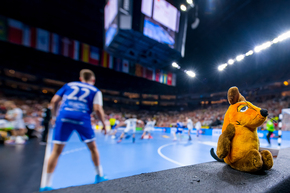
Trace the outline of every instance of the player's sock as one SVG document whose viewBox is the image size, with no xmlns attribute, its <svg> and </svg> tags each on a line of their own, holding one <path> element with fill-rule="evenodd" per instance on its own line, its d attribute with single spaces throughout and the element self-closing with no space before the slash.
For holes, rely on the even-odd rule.
<svg viewBox="0 0 290 193">
<path fill-rule="evenodd" d="M 135 143 L 135 136 L 133 139 L 133 143 Z"/>
<path fill-rule="evenodd" d="M 191 140 L 191 136 L 189 134 L 189 140 Z"/>
<path fill-rule="evenodd" d="M 47 175 L 45 183 L 45 187 L 51 187 L 52 183 L 52 177 L 53 173 L 47 173 Z"/>
<path fill-rule="evenodd" d="M 96 175 L 99 175 L 101 178 L 103 175 L 103 170 L 101 165 L 97 166 L 95 166 Z"/>
</svg>

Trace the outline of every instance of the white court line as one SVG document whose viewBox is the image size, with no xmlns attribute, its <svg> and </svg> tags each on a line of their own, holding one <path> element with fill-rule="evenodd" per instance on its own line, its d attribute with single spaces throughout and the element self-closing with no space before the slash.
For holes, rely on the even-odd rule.
<svg viewBox="0 0 290 193">
<path fill-rule="evenodd" d="M 48 135 L 46 147 L 44 160 L 42 173 L 41 182 L 40 188 L 44 188 L 45 186 L 45 184 L 47 176 L 47 168 L 48 160 L 51 154 L 51 149 L 52 137 L 52 133 L 53 133 L 52 129 L 50 129 Z"/>
<path fill-rule="evenodd" d="M 64 155 L 75 152 L 87 149 L 87 147 L 82 147 L 84 148 L 71 149 L 73 150 L 66 151 L 61 153 L 61 155 Z"/>
<path fill-rule="evenodd" d="M 163 148 L 177 143 L 168 143 L 170 144 L 166 144 L 158 148 L 158 151 L 157 151 L 160 156 L 168 161 L 178 165 L 181 166 L 187 166 L 183 164 L 171 159 L 167 157 L 161 153 L 161 149 L 163 149 Z"/>
</svg>

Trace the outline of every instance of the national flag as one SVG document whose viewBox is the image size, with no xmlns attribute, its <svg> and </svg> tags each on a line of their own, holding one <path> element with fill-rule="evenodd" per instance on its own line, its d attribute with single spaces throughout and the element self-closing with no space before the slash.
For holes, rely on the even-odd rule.
<svg viewBox="0 0 290 193">
<path fill-rule="evenodd" d="M 129 68 L 129 74 L 134 75 L 135 75 L 135 69 L 136 71 L 135 67 L 136 67 L 135 63 L 131 62 L 130 61 Z"/>
<path fill-rule="evenodd" d="M 82 43 L 81 46 L 81 61 L 88 63 L 89 61 L 90 47 L 88 44 Z"/>
<path fill-rule="evenodd" d="M 61 46 L 60 37 L 59 35 L 54 33 L 50 33 L 50 52 L 54 54 L 60 54 L 61 52 L 60 50 Z"/>
<path fill-rule="evenodd" d="M 79 60 L 79 48 L 80 46 L 79 41 L 75 40 L 71 40 L 71 43 L 69 49 L 69 57 L 75 60 Z"/>
<path fill-rule="evenodd" d="M 127 73 L 129 73 L 129 61 L 125 59 L 123 59 L 122 64 L 122 72 Z"/>
<path fill-rule="evenodd" d="M 122 71 L 122 59 L 118 58 L 115 58 L 114 63 L 114 70 L 118 71 Z"/>
<path fill-rule="evenodd" d="M 114 68 L 114 58 L 111 54 L 109 57 L 109 63 L 108 61 L 109 65 L 109 68 L 112 69 Z"/>
<path fill-rule="evenodd" d="M 146 70 L 146 79 L 152 80 L 153 74 L 153 70 L 148 68 L 144 69 Z"/>
<path fill-rule="evenodd" d="M 172 73 L 168 73 L 167 78 L 167 85 L 172 85 Z"/>
<path fill-rule="evenodd" d="M 143 77 L 143 68 L 140 64 L 136 64 L 135 69 L 135 75 L 139 77 Z"/>
<path fill-rule="evenodd" d="M 99 48 L 92 46 L 90 46 L 90 52 L 89 59 L 89 63 L 94 65 L 98 65 L 100 60 Z"/>
<path fill-rule="evenodd" d="M 156 74 L 156 70 L 154 69 L 153 68 L 152 79 L 150 80 L 155 81 Z"/>
<path fill-rule="evenodd" d="M 160 82 L 161 71 L 158 69 L 156 69 L 155 72 L 155 79 L 154 80 L 158 82 Z"/>
<path fill-rule="evenodd" d="M 7 40 L 7 21 L 5 17 L 0 16 L 0 40 L 5 41 Z"/>
<path fill-rule="evenodd" d="M 40 50 L 41 51 L 48 52 L 49 50 L 49 43 L 50 43 L 49 39 L 50 35 L 48 31 L 38 28 L 37 29 L 36 34 L 37 38 L 36 49 Z"/>
<path fill-rule="evenodd" d="M 176 74 L 172 74 L 172 86 L 176 86 Z"/>
<path fill-rule="evenodd" d="M 22 45 L 28 47 L 36 48 L 36 28 L 29 26 L 25 24 L 23 24 L 23 32 Z"/>
<path fill-rule="evenodd" d="M 163 77 L 164 79 L 163 75 L 163 71 L 161 69 L 160 73 L 159 82 L 162 83 L 163 83 Z"/>
<path fill-rule="evenodd" d="M 61 38 L 61 55 L 66 56 L 64 57 L 69 57 L 69 53 L 70 47 L 72 43 L 71 40 L 66 37 L 62 37 L 64 38 Z"/>
<path fill-rule="evenodd" d="M 163 84 L 167 84 L 167 74 L 165 73 L 163 73 Z"/>
<path fill-rule="evenodd" d="M 103 50 L 102 53 L 102 59 L 101 66 L 105 68 L 108 68 L 109 66 L 109 61 L 110 57 L 109 59 L 110 56 L 107 52 Z"/>
<path fill-rule="evenodd" d="M 8 41 L 12 43 L 18 44 L 22 44 L 23 32 L 23 23 L 19 21 L 12 19 L 8 19 Z"/>
</svg>

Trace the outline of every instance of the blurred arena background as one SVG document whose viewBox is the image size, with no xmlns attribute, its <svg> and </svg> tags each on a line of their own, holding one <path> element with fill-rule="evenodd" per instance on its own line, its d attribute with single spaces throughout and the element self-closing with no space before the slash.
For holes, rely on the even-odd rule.
<svg viewBox="0 0 290 193">
<path fill-rule="evenodd" d="M 268 109 L 270 118 L 274 121 L 275 130 L 271 136 L 271 148 L 284 148 L 290 146 L 290 85 L 290 30 L 290 0 L 194 0 L 108 0 L 60 0 L 2 0 L 0 8 L 0 176 L 0 186 L 3 192 L 37 192 L 46 177 L 45 164 L 51 152 L 54 123 L 50 123 L 47 141 L 42 138 L 47 107 L 53 96 L 67 82 L 78 81 L 80 69 L 91 69 L 95 74 L 95 86 L 102 91 L 107 131 L 111 131 L 109 119 L 113 118 L 121 122 L 130 117 L 136 117 L 145 123 L 137 125 L 135 145 L 131 140 L 132 136 L 128 135 L 121 144 L 116 143 L 124 127 L 119 127 L 115 139 L 110 136 L 101 134 L 102 124 L 98 118 L 91 118 L 104 171 L 109 180 L 149 172 L 206 162 L 215 160 L 209 154 L 210 147 L 215 147 L 222 128 L 224 115 L 228 107 L 227 90 L 233 86 L 237 86 L 246 99 L 259 107 Z M 54 189 L 94 183 L 94 169 L 91 163 L 89 151 L 74 132 L 61 155 L 52 183 Z M 26 133 L 19 143 L 15 141 L 8 143 L 13 133 L 13 125 L 7 118 L 7 104 L 9 100 L 22 110 Z M 201 129 L 191 131 L 192 140 L 188 141 L 187 127 L 184 123 L 183 134 L 173 142 L 177 122 L 186 122 L 186 117 L 190 118 L 195 126 L 197 122 L 201 122 Z M 156 124 L 152 133 L 153 139 L 140 139 L 148 118 L 155 120 Z M 262 147 L 269 146 L 266 136 L 268 132 L 266 123 L 257 129 Z"/>
</svg>

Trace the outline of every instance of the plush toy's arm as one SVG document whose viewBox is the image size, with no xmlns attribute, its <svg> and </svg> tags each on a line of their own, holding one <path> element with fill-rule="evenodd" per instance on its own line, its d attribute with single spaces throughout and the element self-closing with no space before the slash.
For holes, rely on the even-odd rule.
<svg viewBox="0 0 290 193">
<path fill-rule="evenodd" d="M 235 134 L 235 128 L 233 124 L 229 124 L 226 129 L 220 136 L 218 142 L 217 151 L 217 155 L 220 159 L 224 159 L 229 153 L 231 148 L 231 142 Z"/>
</svg>

